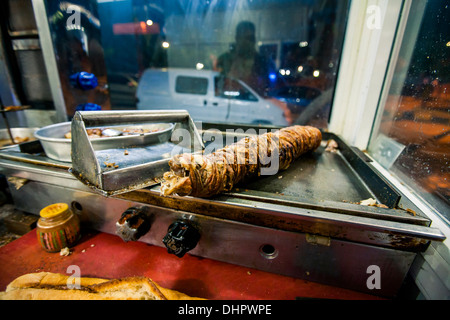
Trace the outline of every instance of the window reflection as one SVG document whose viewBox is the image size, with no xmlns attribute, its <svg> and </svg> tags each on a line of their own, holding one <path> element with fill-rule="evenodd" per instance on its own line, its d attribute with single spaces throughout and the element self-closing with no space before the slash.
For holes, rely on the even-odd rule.
<svg viewBox="0 0 450 320">
<path fill-rule="evenodd" d="M 254 101 L 258 101 L 257 97 L 253 94 L 245 87 L 243 83 L 228 77 L 221 76 L 217 76 L 215 80 L 215 88 L 216 96 L 221 98 L 243 100 Z"/>
<path fill-rule="evenodd" d="M 176 82 L 175 93 L 188 94 L 206 95 L 208 87 L 208 79 L 199 77 L 181 76 L 176 77 Z"/>
<path fill-rule="evenodd" d="M 144 82 L 149 70 L 159 71 L 162 77 L 171 78 L 170 74 L 187 77 L 193 76 L 190 72 L 181 75 L 179 70 L 193 70 L 198 77 L 226 77 L 226 81 L 212 80 L 207 90 L 216 91 L 214 100 L 192 101 L 188 95 L 181 106 L 178 100 L 172 100 L 171 105 L 172 109 L 186 108 L 195 120 L 232 123 L 261 123 L 277 125 L 302 124 L 312 124 L 323 128 L 327 127 L 328 119 L 341 52 L 348 9 L 348 1 L 335 0 L 303 1 L 294 0 L 228 1 L 222 0 L 198 2 L 186 1 L 160 1 L 125 0 L 121 1 L 97 1 L 102 33 L 102 41 L 107 69 L 112 109 L 130 108 L 150 109 L 155 107 L 146 103 L 155 92 L 151 85 Z M 138 86 L 115 87 L 115 78 L 108 76 L 117 74 L 137 80 Z M 157 83 L 162 95 L 174 96 L 181 93 L 168 87 L 163 88 Z M 324 92 L 328 93 L 317 103 L 313 102 Z M 130 92 L 134 90 L 136 97 L 130 99 Z M 202 111 L 189 109 L 202 107 Z M 170 86 L 170 80 L 163 82 Z"/>
<path fill-rule="evenodd" d="M 215 63 L 215 69 L 226 76 L 236 78 L 246 83 L 261 95 L 265 95 L 268 90 L 276 78 L 276 70 L 274 63 L 270 57 L 259 53 L 256 49 L 256 35 L 255 24 L 250 21 L 240 21 L 236 27 L 235 42 L 230 48 L 230 50 L 220 55 Z M 270 75 L 275 75 L 271 79 Z"/>
<path fill-rule="evenodd" d="M 394 76 L 384 108 L 378 134 L 372 139 L 370 150 L 374 157 L 406 181 L 448 219 L 450 218 L 449 202 L 450 198 L 450 172 L 449 168 L 450 144 L 450 49 L 447 44 L 450 34 L 448 27 L 450 23 L 450 1 L 445 0 L 412 3 L 411 12 L 397 62 Z"/>
</svg>

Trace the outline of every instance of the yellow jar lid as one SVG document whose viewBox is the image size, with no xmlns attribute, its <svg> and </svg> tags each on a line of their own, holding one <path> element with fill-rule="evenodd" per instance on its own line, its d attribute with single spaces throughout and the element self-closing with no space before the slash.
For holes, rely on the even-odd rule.
<svg viewBox="0 0 450 320">
<path fill-rule="evenodd" d="M 58 215 L 68 210 L 68 205 L 65 203 L 56 203 L 43 208 L 40 212 L 40 216 L 44 218 L 50 218 Z"/>
</svg>

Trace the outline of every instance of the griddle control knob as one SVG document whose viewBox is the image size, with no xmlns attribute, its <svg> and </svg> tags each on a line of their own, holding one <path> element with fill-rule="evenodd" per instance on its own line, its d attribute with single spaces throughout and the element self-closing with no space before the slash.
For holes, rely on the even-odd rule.
<svg viewBox="0 0 450 320">
<path fill-rule="evenodd" d="M 116 223 L 116 234 L 120 236 L 125 242 L 130 241 L 136 241 L 150 230 L 151 223 L 150 218 L 145 212 L 144 208 L 129 207 L 126 211 L 122 213 L 121 217 Z"/>
<path fill-rule="evenodd" d="M 197 244 L 200 238 L 200 233 L 196 228 L 189 224 L 183 221 L 176 221 L 170 225 L 168 229 L 168 232 L 162 240 L 164 244 L 167 248 L 168 252 L 174 254 L 179 257 L 183 257 L 185 253 L 193 249 Z"/>
</svg>

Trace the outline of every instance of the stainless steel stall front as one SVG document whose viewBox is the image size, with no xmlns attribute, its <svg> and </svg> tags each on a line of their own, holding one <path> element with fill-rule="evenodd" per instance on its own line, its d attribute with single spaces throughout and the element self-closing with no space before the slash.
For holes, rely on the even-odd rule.
<svg viewBox="0 0 450 320">
<path fill-rule="evenodd" d="M 85 227 L 116 234 L 116 224 L 125 212 L 136 212 L 145 223 L 145 227 L 137 226 L 133 235 L 141 241 L 158 246 L 165 246 L 168 242 L 180 249 L 179 257 L 187 253 L 276 273 L 338 286 L 387 297 L 396 295 L 417 253 L 425 250 L 431 241 L 443 241 L 446 237 L 437 229 L 430 227 L 430 220 L 421 212 L 406 210 L 401 194 L 379 175 L 371 164 L 371 160 L 359 150 L 349 146 L 333 133 L 323 132 L 323 143 L 319 149 L 300 158 L 288 169 L 271 176 L 263 176 L 249 183 L 240 185 L 230 192 L 208 199 L 175 196 L 165 197 L 159 193 L 159 184 L 107 197 L 81 182 L 69 170 L 73 167 L 71 163 L 54 160 L 46 156 L 38 142 L 34 142 L 34 151 L 28 152 L 25 145 L 0 149 L 0 167 L 7 178 L 16 207 L 27 212 L 38 214 L 41 208 L 56 202 L 67 202 L 80 217 Z M 224 142 L 243 137 L 248 133 L 228 125 L 227 130 L 218 131 Z M 332 152 L 326 151 L 326 143 L 331 139 L 337 142 L 338 148 Z M 374 198 L 380 206 L 363 206 L 360 201 Z M 199 131 L 208 146 L 209 127 L 203 127 Z"/>
</svg>

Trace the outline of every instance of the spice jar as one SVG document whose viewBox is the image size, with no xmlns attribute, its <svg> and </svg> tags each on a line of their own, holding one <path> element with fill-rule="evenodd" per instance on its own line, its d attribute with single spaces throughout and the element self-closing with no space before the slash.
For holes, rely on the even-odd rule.
<svg viewBox="0 0 450 320">
<path fill-rule="evenodd" d="M 73 246 L 80 237 L 80 222 L 78 216 L 71 211 L 66 203 L 56 203 L 43 208 L 40 212 L 40 217 L 37 223 L 37 234 L 38 240 L 43 248 L 48 252 L 58 252 L 64 248 Z"/>
</svg>

